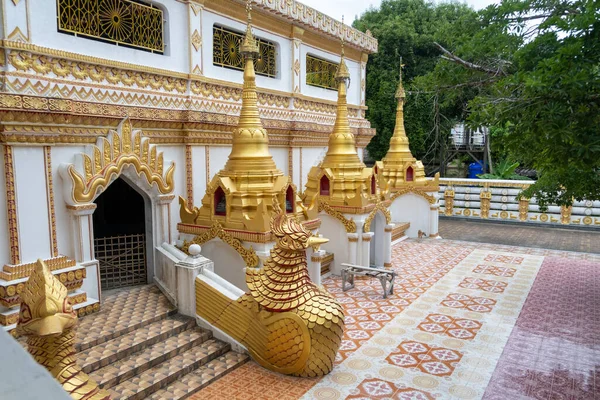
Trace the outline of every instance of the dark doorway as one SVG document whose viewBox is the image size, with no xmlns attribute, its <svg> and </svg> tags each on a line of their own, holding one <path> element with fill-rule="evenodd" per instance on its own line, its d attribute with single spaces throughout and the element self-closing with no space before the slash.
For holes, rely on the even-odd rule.
<svg viewBox="0 0 600 400">
<path fill-rule="evenodd" d="M 93 214 L 94 234 L 94 247 L 96 258 L 100 264 L 100 274 L 101 286 L 104 290 L 147 283 L 146 248 L 145 221 L 145 209 L 144 198 L 125 181 L 118 177 L 96 200 L 97 208 Z"/>
</svg>

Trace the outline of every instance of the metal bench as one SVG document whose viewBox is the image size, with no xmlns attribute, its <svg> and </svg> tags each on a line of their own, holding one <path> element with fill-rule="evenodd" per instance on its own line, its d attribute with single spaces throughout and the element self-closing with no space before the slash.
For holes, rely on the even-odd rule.
<svg viewBox="0 0 600 400">
<path fill-rule="evenodd" d="M 383 299 L 387 298 L 388 295 L 393 294 L 394 281 L 397 272 L 383 269 L 366 267 L 343 263 L 342 264 L 341 276 L 342 280 L 342 288 L 344 292 L 355 287 L 354 276 L 367 276 L 375 278 L 379 280 L 383 289 Z"/>
</svg>

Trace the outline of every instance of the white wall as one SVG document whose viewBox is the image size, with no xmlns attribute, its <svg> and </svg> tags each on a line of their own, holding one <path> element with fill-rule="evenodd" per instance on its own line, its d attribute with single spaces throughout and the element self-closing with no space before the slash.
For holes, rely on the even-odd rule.
<svg viewBox="0 0 600 400">
<path fill-rule="evenodd" d="M 348 263 L 350 260 L 348 235 L 344 227 L 341 222 L 325 213 L 320 213 L 319 216 L 322 222 L 318 232 L 325 238 L 329 239 L 329 241 L 320 247 L 328 253 L 334 253 L 334 259 L 333 266 L 330 267 L 333 273 L 339 275 L 342 263 Z"/>
<path fill-rule="evenodd" d="M 166 23 L 164 24 L 166 48 L 165 55 L 151 53 L 146 51 L 114 45 L 58 32 L 57 27 L 57 10 L 56 1 L 42 0 L 29 0 L 31 20 L 30 26 L 32 37 L 31 42 L 37 45 L 76 53 L 118 61 L 150 66 L 180 72 L 189 72 L 187 4 L 181 2 L 166 0 L 149 1 L 163 10 Z"/>
<path fill-rule="evenodd" d="M 203 13 L 202 29 L 203 45 L 202 49 L 204 64 L 204 75 L 211 78 L 241 83 L 243 82 L 243 72 L 231 69 L 213 65 L 213 26 L 216 24 L 239 32 L 244 33 L 246 29 L 246 23 L 216 14 L 206 9 Z M 277 77 L 273 78 L 257 75 L 256 80 L 257 86 L 261 88 L 266 88 L 283 91 L 290 91 L 292 75 L 291 44 L 291 40 L 265 31 L 257 28 L 253 28 L 253 32 L 255 37 L 267 40 L 277 44 L 277 54 L 276 63 L 278 72 Z"/>
<path fill-rule="evenodd" d="M 185 146 L 179 145 L 157 145 L 157 151 L 161 151 L 163 152 L 165 172 L 172 160 L 175 164 L 174 178 L 174 190 L 173 194 L 176 196 L 171 205 L 171 238 L 176 239 L 177 225 L 180 221 L 180 208 L 178 200 L 179 195 L 186 199 L 187 194 L 186 191 L 185 166 Z"/>
<path fill-rule="evenodd" d="M 323 51 L 309 45 L 302 43 L 300 53 L 301 75 L 301 92 L 308 96 L 326 99 L 333 101 L 337 101 L 338 94 L 337 91 L 322 88 L 309 85 L 306 82 L 306 58 L 307 54 L 338 64 L 341 58 L 338 55 Z M 360 105 L 360 86 L 361 76 L 360 63 L 346 59 L 346 64 L 351 75 L 350 85 L 347 92 L 347 100 L 348 104 L 356 105 Z"/>
<path fill-rule="evenodd" d="M 372 221 L 370 228 L 370 232 L 374 232 L 374 235 L 371 240 L 370 245 L 370 264 L 379 267 L 384 267 L 384 236 L 385 232 L 384 232 L 386 224 L 385 218 L 380 211 L 377 211 Z"/>
<path fill-rule="evenodd" d="M 271 146 L 269 150 L 273 158 L 275 163 L 278 169 L 282 171 L 286 177 L 289 173 L 288 153 L 288 148 L 283 148 L 279 147 L 275 148 Z"/>
<path fill-rule="evenodd" d="M 231 146 L 210 146 L 209 148 L 210 158 L 209 162 L 210 172 L 210 178 L 211 180 L 225 165 L 231 152 Z"/>
<path fill-rule="evenodd" d="M 206 191 L 207 186 L 206 177 L 206 159 L 205 146 L 192 146 L 192 158 L 193 180 L 194 205 L 199 207 Z M 187 198 L 187 194 L 182 197 Z"/>
<path fill-rule="evenodd" d="M 37 258 L 52 258 L 52 249 L 50 237 L 50 228 L 46 179 L 44 149 L 40 147 L 13 147 L 14 173 L 18 219 L 19 239 L 22 263 L 34 262 Z"/>
<path fill-rule="evenodd" d="M 406 194 L 401 196 L 395 200 L 390 207 L 392 222 L 397 223 L 410 222 L 410 226 L 406 233 L 406 235 L 413 238 L 418 236 L 419 229 L 427 234 L 436 233 L 438 232 L 430 232 L 430 203 L 424 198 L 411 193 Z"/>
<path fill-rule="evenodd" d="M 202 245 L 202 249 L 201 254 L 205 257 L 214 262 L 214 272 L 234 285 L 245 292 L 249 291 L 245 280 L 245 263 L 239 254 L 230 246 L 217 238 L 210 241 Z"/>
</svg>

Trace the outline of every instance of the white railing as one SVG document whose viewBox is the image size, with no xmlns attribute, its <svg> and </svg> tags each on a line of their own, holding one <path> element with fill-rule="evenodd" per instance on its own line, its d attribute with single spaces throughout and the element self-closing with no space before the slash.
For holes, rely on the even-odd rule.
<svg viewBox="0 0 600 400">
<path fill-rule="evenodd" d="M 549 205 L 546 211 L 542 212 L 535 198 L 517 200 L 520 193 L 535 182 L 531 181 L 469 179 L 440 178 L 440 214 L 450 217 L 452 216 L 479 219 L 502 220 L 529 223 L 541 223 L 565 225 L 581 225 L 600 229 L 600 200 L 575 201 L 571 207 L 563 207 L 556 205 Z"/>
</svg>

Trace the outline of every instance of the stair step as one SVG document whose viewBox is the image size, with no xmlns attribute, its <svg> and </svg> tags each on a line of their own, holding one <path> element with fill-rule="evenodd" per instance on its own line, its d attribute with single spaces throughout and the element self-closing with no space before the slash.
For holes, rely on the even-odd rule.
<svg viewBox="0 0 600 400">
<path fill-rule="evenodd" d="M 186 375 L 162 389 L 149 396 L 146 400 L 162 400 L 166 399 L 181 400 L 185 399 L 242 365 L 249 360 L 249 356 L 245 354 L 230 351 L 225 354 L 211 361 L 205 365 Z"/>
<path fill-rule="evenodd" d="M 108 390 L 112 400 L 132 400 L 143 399 L 210 361 L 222 355 L 230 350 L 230 345 L 213 339 L 211 339 L 198 346 L 196 346 L 156 366 L 145 371 L 129 380 L 120 383 Z"/>
<path fill-rule="evenodd" d="M 121 290 L 117 290 L 110 293 L 98 313 L 86 318 L 81 318 L 78 323 L 78 334 L 76 338 L 75 350 L 79 352 L 124 335 L 142 327 L 167 318 L 177 313 L 176 307 L 172 305 L 156 286 L 149 285 Z"/>
</svg>

